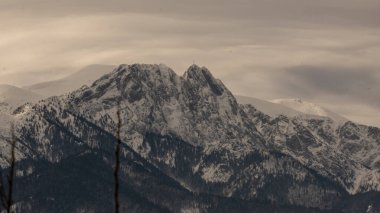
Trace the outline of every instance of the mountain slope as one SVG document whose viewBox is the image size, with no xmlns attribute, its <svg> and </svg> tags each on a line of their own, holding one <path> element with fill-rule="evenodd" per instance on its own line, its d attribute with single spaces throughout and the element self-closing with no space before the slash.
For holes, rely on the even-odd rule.
<svg viewBox="0 0 380 213">
<path fill-rule="evenodd" d="M 45 82 L 40 83 L 24 87 L 26 90 L 32 91 L 41 95 L 45 97 L 48 97 L 56 95 L 61 95 L 69 92 L 75 89 L 87 84 L 91 84 L 91 83 L 105 74 L 112 71 L 116 67 L 112 65 L 90 65 L 64 78 L 58 80 Z"/>
<path fill-rule="evenodd" d="M 347 119 L 333 112 L 332 112 L 325 108 L 316 104 L 305 101 L 298 99 L 274 99 L 276 100 L 271 100 L 270 102 L 282 105 L 300 112 L 307 114 L 326 117 L 330 118 L 338 122 L 344 122 L 348 121 Z"/>
<path fill-rule="evenodd" d="M 35 103 L 42 98 L 42 96 L 27 90 L 13 86 L 9 85 L 0 85 L 0 135 L 9 134 L 10 127 L 13 120 L 12 112 L 18 107 L 26 103 Z"/>
<path fill-rule="evenodd" d="M 277 117 L 275 116 L 283 115 L 292 117 L 301 115 L 303 113 L 301 112 L 293 109 L 280 104 L 272 103 L 272 102 L 259 99 L 251 97 L 235 95 L 236 101 L 240 104 L 248 105 L 249 104 L 253 106 L 258 110 L 272 117 Z"/>
<path fill-rule="evenodd" d="M 5 112 L 6 111 L 8 112 L 17 107 L 28 102 L 33 103 L 37 102 L 38 100 L 42 99 L 42 96 L 33 92 L 24 89 L 9 85 L 0 85 L 0 98 L 1 112 Z"/>
<path fill-rule="evenodd" d="M 91 178 L 99 171 L 107 171 L 106 167 L 111 168 L 117 120 L 116 113 L 119 109 L 122 117 L 122 175 L 126 185 L 123 189 L 125 193 L 138 194 L 142 201 L 139 206 L 147 205 L 157 210 L 179 212 L 183 211 L 216 212 L 221 209 L 252 211 L 262 208 L 260 212 L 283 208 L 285 212 L 302 212 L 320 209 L 324 210 L 339 211 L 349 208 L 348 201 L 360 209 L 365 209 L 371 204 L 378 208 L 376 203 L 377 193 L 370 199 L 356 201 L 350 194 L 360 195 L 369 191 L 379 191 L 379 171 L 372 167 L 365 166 L 359 157 L 352 157 L 342 148 L 345 144 L 359 140 L 370 144 L 379 139 L 378 129 L 371 129 L 371 140 L 365 135 L 354 137 L 357 126 L 347 122 L 343 126 L 335 125 L 333 120 L 326 118 L 313 118 L 278 116 L 269 116 L 257 110 L 251 105 L 239 105 L 235 98 L 220 80 L 214 78 L 206 68 L 193 65 L 181 76 L 176 75 L 172 70 L 164 65 L 152 65 L 136 64 L 132 65 L 121 65 L 92 84 L 62 96 L 49 98 L 32 105 L 25 105 L 14 112 L 18 142 L 17 152 L 22 160 L 21 166 L 25 185 L 41 184 L 55 180 L 41 175 L 44 170 L 36 168 L 43 162 L 53 171 L 61 171 L 60 165 L 68 165 L 89 171 L 78 176 L 76 170 L 71 170 L 64 166 L 68 179 L 62 181 Z M 29 189 L 34 198 L 31 202 L 21 196 L 17 198 L 20 205 L 27 203 L 36 211 L 45 209 L 48 204 L 41 201 L 52 199 L 63 205 L 71 201 L 67 197 L 73 187 L 48 195 L 39 192 L 37 187 Z M 110 185 L 100 184 L 101 180 L 92 179 L 95 191 L 88 191 L 85 183 L 75 185 L 88 194 L 110 190 Z M 98 208 L 91 201 L 92 197 L 82 196 L 82 204 L 72 203 L 69 211 L 85 208 Z M 95 200 L 110 209 L 109 199 Z M 130 201 L 125 201 L 127 206 L 138 204 Z M 355 150 L 367 149 L 359 144 Z M 365 131 L 364 125 L 357 130 Z M 86 160 L 86 156 L 91 156 L 91 160 Z M 375 149 L 374 156 L 379 154 Z"/>
<path fill-rule="evenodd" d="M 354 194 L 366 191 L 375 190 L 379 190 L 379 171 L 373 167 L 368 167 L 368 164 L 363 164 L 364 159 L 369 156 L 361 155 L 352 156 L 356 151 L 352 149 L 341 149 L 340 144 L 349 143 L 348 139 L 341 134 L 345 128 L 352 123 L 348 122 L 342 126 L 336 125 L 333 120 L 324 118 L 314 119 L 316 118 L 304 118 L 296 117 L 290 118 L 282 116 L 272 118 L 262 113 L 251 106 L 244 106 L 244 110 L 249 114 L 259 131 L 264 137 L 269 146 L 276 150 L 289 155 L 298 160 L 299 162 L 316 171 L 320 174 L 336 181 L 346 189 L 349 193 Z M 362 140 L 377 147 L 371 156 L 378 156 L 379 151 L 378 146 L 370 137 L 363 137 Z M 362 147 L 364 149 L 364 143 Z"/>
<path fill-rule="evenodd" d="M 301 125 L 314 135 L 315 138 L 331 145 L 327 149 L 335 151 L 339 150 L 351 158 L 367 167 L 374 169 L 379 169 L 380 161 L 380 144 L 377 142 L 379 133 L 377 128 L 353 123 L 348 121 L 343 117 L 315 104 L 295 99 L 280 99 L 273 101 L 274 103 L 261 100 L 249 97 L 236 96 L 238 102 L 245 105 L 249 104 L 259 111 L 271 117 L 275 122 L 286 122 L 286 126 L 288 133 L 284 135 L 289 136 L 296 133 L 300 130 L 289 131 L 291 128 L 295 128 L 293 123 L 297 122 L 297 125 Z M 261 130 L 263 127 L 260 120 L 254 119 L 257 128 Z M 267 133 L 260 131 L 269 138 L 274 136 L 273 130 L 267 132 Z M 273 119 L 281 115 L 291 118 L 289 119 Z M 268 125 L 273 128 L 273 122 Z"/>
</svg>

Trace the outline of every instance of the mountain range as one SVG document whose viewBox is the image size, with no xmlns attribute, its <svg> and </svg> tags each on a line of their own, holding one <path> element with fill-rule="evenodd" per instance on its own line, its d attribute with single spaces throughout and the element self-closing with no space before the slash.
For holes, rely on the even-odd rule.
<svg viewBox="0 0 380 213">
<path fill-rule="evenodd" d="M 355 123 L 319 106 L 299 100 L 275 100 L 270 102 L 252 98 L 233 95 L 229 89 L 206 68 L 193 65 L 181 76 L 165 65 L 134 64 L 115 67 L 103 67 L 90 77 L 94 82 L 86 86 L 88 81 L 73 81 L 89 74 L 76 78 L 30 86 L 23 89 L 43 96 L 24 103 L 9 114 L 15 124 L 17 167 L 15 185 L 15 208 L 22 212 L 109 212 L 113 207 L 113 189 L 112 176 L 117 118 L 116 113 L 120 112 L 122 120 L 121 190 L 122 212 L 353 212 L 380 211 L 380 129 Z M 0 164 L 6 171 L 10 134 L 1 134 L 0 139 Z M 53 89 L 56 83 L 58 89 Z"/>
</svg>

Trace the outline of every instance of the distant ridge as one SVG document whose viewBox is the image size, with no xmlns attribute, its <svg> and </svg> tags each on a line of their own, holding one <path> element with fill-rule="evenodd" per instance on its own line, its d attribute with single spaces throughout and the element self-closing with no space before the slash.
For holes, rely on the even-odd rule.
<svg viewBox="0 0 380 213">
<path fill-rule="evenodd" d="M 15 86 L 2 84 L 1 86 L 0 84 L 0 102 L 2 106 L 8 106 L 9 109 L 12 109 L 21 105 L 27 102 L 33 103 L 43 98 L 44 97 L 40 95 L 31 91 L 29 91 L 26 89 L 20 88 Z"/>
<path fill-rule="evenodd" d="M 94 81 L 99 78 L 103 75 L 112 71 L 116 66 L 112 65 L 106 65 L 97 64 L 93 65 L 90 65 L 64 78 L 57 80 L 44 82 L 26 86 L 24 88 L 31 91 L 39 94 L 45 97 L 47 97 L 64 94 L 69 92 L 84 85 L 90 84 Z"/>
<path fill-rule="evenodd" d="M 328 117 L 336 121 L 345 121 L 349 120 L 340 115 L 325 108 L 314 103 L 309 102 L 299 99 L 274 99 L 276 100 L 271 100 L 270 102 L 282 105 L 300 112 L 307 114 L 321 116 Z"/>
</svg>

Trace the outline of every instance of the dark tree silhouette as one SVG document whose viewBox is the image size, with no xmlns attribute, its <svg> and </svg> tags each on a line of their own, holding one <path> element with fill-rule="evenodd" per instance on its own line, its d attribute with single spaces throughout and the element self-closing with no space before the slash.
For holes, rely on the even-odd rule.
<svg viewBox="0 0 380 213">
<path fill-rule="evenodd" d="M 0 197 L 3 208 L 5 208 L 7 213 L 11 213 L 11 208 L 13 204 L 13 186 L 14 180 L 15 166 L 15 162 L 16 160 L 15 155 L 16 139 L 14 133 L 14 127 L 12 123 L 11 128 L 11 150 L 9 162 L 10 166 L 9 169 L 9 173 L 7 178 L 7 182 L 8 186 L 6 191 L 6 189 L 2 172 L 1 168 L 0 171 Z"/>
<path fill-rule="evenodd" d="M 8 209 L 7 206 L 7 199 L 8 201 L 7 195 L 5 191 L 3 177 L 2 170 L 0 170 L 0 194 L 1 204 L 3 208 Z"/>
<path fill-rule="evenodd" d="M 115 152 L 115 159 L 114 178 L 114 195 L 115 209 L 115 213 L 119 213 L 120 211 L 119 191 L 119 177 L 120 157 L 121 141 L 121 137 L 120 135 L 122 123 L 121 122 L 121 112 L 120 107 L 119 105 L 117 112 L 117 117 L 118 121 L 117 126 L 117 130 L 116 134 L 117 140 Z"/>
</svg>

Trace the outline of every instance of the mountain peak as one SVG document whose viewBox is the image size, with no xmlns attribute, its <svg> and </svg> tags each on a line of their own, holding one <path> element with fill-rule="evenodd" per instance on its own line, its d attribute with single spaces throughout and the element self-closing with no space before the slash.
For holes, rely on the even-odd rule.
<svg viewBox="0 0 380 213">
<path fill-rule="evenodd" d="M 190 79 L 188 78 L 195 79 L 197 78 L 200 79 L 204 78 L 204 75 L 205 73 L 211 75 L 211 74 L 207 68 L 205 67 L 201 67 L 195 64 L 192 64 L 187 70 L 184 74 L 183 77 L 186 79 Z"/>
<path fill-rule="evenodd" d="M 198 83 L 202 86 L 206 86 L 210 87 L 210 88 L 214 94 L 218 96 L 222 95 L 226 88 L 220 80 L 214 78 L 214 77 L 209 70 L 205 67 L 199 67 L 198 65 L 194 64 L 192 64 L 184 74 L 183 77 L 188 81 L 192 83 Z"/>
<path fill-rule="evenodd" d="M 129 65 L 125 64 L 120 64 L 115 70 L 115 72 L 119 75 L 127 75 L 131 74 L 134 77 L 140 78 L 145 78 L 152 74 L 156 74 L 160 76 L 165 76 L 167 77 L 175 75 L 175 72 L 170 68 L 164 64 L 133 64 Z"/>
</svg>

